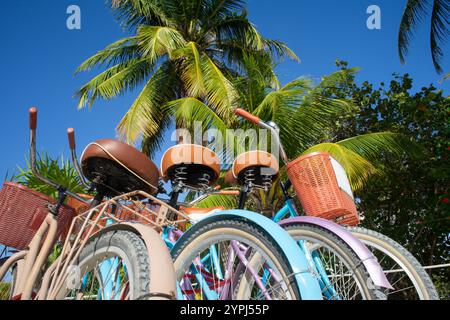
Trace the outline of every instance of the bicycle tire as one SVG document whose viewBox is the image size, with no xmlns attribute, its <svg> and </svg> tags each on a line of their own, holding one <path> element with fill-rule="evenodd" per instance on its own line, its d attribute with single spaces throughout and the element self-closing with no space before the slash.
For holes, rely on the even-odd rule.
<svg viewBox="0 0 450 320">
<path fill-rule="evenodd" d="M 382 251 L 384 254 L 388 254 L 390 258 L 394 260 L 406 273 L 411 281 L 414 285 L 420 300 L 439 300 L 439 296 L 435 287 L 430 277 L 415 257 L 406 249 L 397 242 L 390 238 L 382 234 L 372 230 L 360 227 L 349 227 L 350 232 L 362 241 L 369 249 Z"/>
<path fill-rule="evenodd" d="M 203 248 L 207 248 L 212 243 L 217 240 L 232 239 L 238 241 L 244 239 L 262 250 L 262 254 L 269 257 L 276 266 L 289 289 L 289 293 L 293 299 L 297 300 L 301 299 L 300 292 L 296 282 L 293 278 L 293 271 L 286 258 L 281 254 L 282 250 L 274 240 L 266 231 L 256 227 L 250 222 L 243 220 L 229 218 L 209 223 L 187 237 L 181 238 L 175 245 L 171 252 L 174 262 L 176 273 L 176 278 L 180 279 L 184 274 L 187 266 L 190 266 L 197 252 L 201 252 Z M 232 296 L 232 299 L 242 300 Z"/>
<path fill-rule="evenodd" d="M 320 245 L 325 247 L 330 250 L 350 269 L 354 272 L 354 278 L 361 291 L 361 298 L 364 300 L 385 300 L 386 298 L 384 294 L 374 285 L 362 262 L 348 244 L 333 233 L 322 227 L 305 223 L 297 222 L 290 223 L 292 224 L 283 225 L 283 227 L 296 241 L 301 240 L 313 241 Z"/>
<path fill-rule="evenodd" d="M 143 241 L 135 233 L 127 231 L 118 230 L 116 231 L 110 231 L 93 238 L 86 244 L 77 260 L 77 265 L 80 270 L 88 270 L 93 261 L 99 261 L 107 254 L 116 254 L 126 262 L 126 269 L 129 281 L 129 300 L 137 300 L 149 293 L 150 280 L 149 265 L 149 258 L 147 249 Z M 57 296 L 57 300 L 64 299 L 70 291 L 66 287 L 61 289 Z"/>
<path fill-rule="evenodd" d="M 16 283 L 16 278 L 17 272 L 16 268 L 17 264 L 14 264 L 11 268 L 11 275 L 12 279 L 11 284 L 9 288 L 9 292 L 7 293 L 2 291 L 6 288 L 2 287 L 0 289 L 0 300 L 9 300 L 12 298 L 12 294 L 14 291 Z M 5 257 L 0 259 L 0 267 L 2 267 L 4 263 L 8 260 L 9 257 Z M 2 279 L 0 279 L 0 283 L 3 283 Z"/>
</svg>

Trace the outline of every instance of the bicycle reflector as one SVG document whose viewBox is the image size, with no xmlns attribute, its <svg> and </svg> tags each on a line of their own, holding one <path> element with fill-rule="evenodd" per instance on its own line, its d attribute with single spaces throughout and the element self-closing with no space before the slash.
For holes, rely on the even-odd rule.
<svg viewBox="0 0 450 320">
<path fill-rule="evenodd" d="M 291 162 L 287 166 L 287 172 L 296 193 L 306 214 L 310 216 L 319 217 L 334 221 L 340 224 L 353 226 L 359 224 L 359 216 L 355 205 L 354 198 L 347 175 L 341 164 L 327 153 L 318 152 L 302 156 Z"/>
</svg>

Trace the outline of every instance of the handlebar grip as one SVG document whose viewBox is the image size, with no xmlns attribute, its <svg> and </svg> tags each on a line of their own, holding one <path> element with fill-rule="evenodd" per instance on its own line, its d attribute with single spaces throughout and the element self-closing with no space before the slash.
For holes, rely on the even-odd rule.
<svg viewBox="0 0 450 320">
<path fill-rule="evenodd" d="M 239 190 L 222 190 L 217 193 L 217 195 L 228 196 L 239 196 L 240 192 Z"/>
<path fill-rule="evenodd" d="M 75 150 L 76 149 L 75 138 L 75 133 L 73 128 L 69 128 L 67 131 L 68 136 L 69 144 L 71 150 Z"/>
<path fill-rule="evenodd" d="M 259 124 L 260 122 L 260 118 L 251 114 L 248 112 L 240 108 L 238 108 L 234 110 L 234 113 L 239 116 L 243 118 L 244 118 L 250 122 L 254 123 L 255 124 Z"/>
<path fill-rule="evenodd" d="M 37 126 L 37 115 L 38 111 L 37 108 L 33 107 L 29 109 L 29 124 L 30 130 L 36 130 Z"/>
</svg>

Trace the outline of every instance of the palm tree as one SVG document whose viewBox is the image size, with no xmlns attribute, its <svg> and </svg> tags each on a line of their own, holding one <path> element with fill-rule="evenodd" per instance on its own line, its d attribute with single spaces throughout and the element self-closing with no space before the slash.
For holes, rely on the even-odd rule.
<svg viewBox="0 0 450 320">
<path fill-rule="evenodd" d="M 449 35 L 450 13 L 450 4 L 448 0 L 407 0 L 401 21 L 398 38 L 398 49 L 401 62 L 405 63 L 406 56 L 412 39 L 419 23 L 431 12 L 430 41 L 430 45 L 434 67 L 438 73 L 442 73 L 441 61 L 444 56 L 443 47 Z"/>
<path fill-rule="evenodd" d="M 274 59 L 287 56 L 297 60 L 296 55 L 281 42 L 263 38 L 249 21 L 243 0 L 112 0 L 110 4 L 122 25 L 129 29 L 132 35 L 111 44 L 81 64 L 77 72 L 89 70 L 95 67 L 107 67 L 105 71 L 96 76 L 77 92 L 79 100 L 78 107 L 92 106 L 97 98 L 110 99 L 143 86 L 141 91 L 119 124 L 118 131 L 121 137 L 129 143 L 134 143 L 143 136 L 142 148 L 147 152 L 154 151 L 159 145 L 161 136 L 170 123 L 171 118 L 162 107 L 166 102 L 189 96 L 205 102 L 215 114 L 225 120 L 230 120 L 232 116 L 232 107 L 238 95 L 232 83 L 227 76 L 231 74 L 239 74 L 244 56 L 251 56 L 263 51 L 269 52 Z"/>
</svg>

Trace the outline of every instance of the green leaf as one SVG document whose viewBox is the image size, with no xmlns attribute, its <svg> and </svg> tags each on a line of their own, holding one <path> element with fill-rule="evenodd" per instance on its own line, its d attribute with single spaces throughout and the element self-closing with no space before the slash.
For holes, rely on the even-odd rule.
<svg viewBox="0 0 450 320">
<path fill-rule="evenodd" d="M 177 80 L 175 72 L 175 66 L 169 61 L 162 64 L 161 66 L 154 74 L 144 87 L 141 92 L 120 122 L 117 129 L 120 136 L 129 143 L 134 143 L 141 135 L 147 138 L 156 136 L 162 127 L 163 120 L 167 118 L 164 113 L 163 105 L 176 97 L 175 91 L 177 87 Z"/>
<path fill-rule="evenodd" d="M 339 162 L 344 168 L 349 178 L 351 185 L 354 190 L 358 190 L 362 187 L 369 177 L 377 171 L 375 167 L 367 160 L 363 157 L 349 149 L 343 146 L 336 143 L 323 143 L 314 146 L 305 151 L 303 154 L 307 154 L 315 152 L 325 152 L 329 154 Z"/>
<path fill-rule="evenodd" d="M 435 68 L 438 73 L 442 73 L 441 62 L 444 56 L 444 52 L 443 50 L 446 42 L 450 34 L 450 28 L 449 30 L 450 20 L 450 5 L 448 0 L 434 0 L 431 16 L 430 44 L 432 54 L 432 58 L 433 62 Z"/>
<path fill-rule="evenodd" d="M 76 73 L 83 71 L 88 71 L 95 67 L 103 65 L 109 66 L 125 62 L 139 57 L 139 48 L 137 44 L 137 37 L 132 36 L 117 41 L 107 47 L 85 61 L 77 68 Z"/>
<path fill-rule="evenodd" d="M 67 188 L 69 190 L 75 193 L 85 193 L 87 192 L 82 185 L 76 172 L 70 161 L 66 160 L 62 157 L 54 159 L 45 154 L 42 156 L 38 156 L 36 160 L 36 166 L 38 171 L 44 176 Z M 56 199 L 58 194 L 56 189 L 36 178 L 32 171 L 28 161 L 25 168 L 18 167 L 19 173 L 13 177 L 13 181 L 24 185 L 32 189 Z"/>
<path fill-rule="evenodd" d="M 406 56 L 408 53 L 410 42 L 417 28 L 417 26 L 422 20 L 427 13 L 427 1 L 421 0 L 408 0 L 405 7 L 402 17 L 399 30 L 398 39 L 398 51 L 402 65 L 403 63 L 404 65 Z"/>
<path fill-rule="evenodd" d="M 194 42 L 189 42 L 186 46 L 177 50 L 173 52 L 172 59 L 179 59 L 183 60 L 181 73 L 181 77 L 187 90 L 187 95 L 195 97 L 205 97 L 205 91 L 204 76 L 202 68 L 202 64 L 199 52 L 197 46 Z"/>
<path fill-rule="evenodd" d="M 152 63 L 156 62 L 158 58 L 166 54 L 170 57 L 173 51 L 186 45 L 186 43 L 182 35 L 175 29 L 167 27 L 155 26 L 140 26 L 137 33 L 138 44 L 142 51 L 142 55 L 148 58 Z"/>
<path fill-rule="evenodd" d="M 227 128 L 227 126 L 219 116 L 205 104 L 197 99 L 189 97 L 190 98 L 184 98 L 172 101 L 166 104 L 166 106 L 171 114 L 175 115 L 177 126 L 189 129 L 193 129 L 194 123 L 196 121 L 201 122 L 203 126 L 203 131 L 214 127 L 224 133 Z"/>
<path fill-rule="evenodd" d="M 236 197 L 219 195 L 210 195 L 210 196 L 199 202 L 196 206 L 196 207 L 203 208 L 207 208 L 218 207 L 222 206 L 226 209 L 235 209 L 237 206 L 237 201 Z"/>
<path fill-rule="evenodd" d="M 371 133 L 352 137 L 338 142 L 336 143 L 362 156 L 370 161 L 375 162 L 379 161 L 382 153 L 388 153 L 394 156 L 399 157 L 406 154 L 407 155 L 414 158 L 422 157 L 424 154 L 424 149 L 422 148 L 416 143 L 406 136 L 401 134 L 389 132 L 380 132 L 376 133 Z"/>
<path fill-rule="evenodd" d="M 138 85 L 151 73 L 153 66 L 146 58 L 140 58 L 121 63 L 114 66 L 103 72 L 95 77 L 81 88 L 76 94 L 79 99 L 78 108 L 80 109 L 86 106 L 92 107 L 93 104 L 98 97 L 108 100 L 124 93 L 124 91 L 133 89 Z"/>
</svg>

